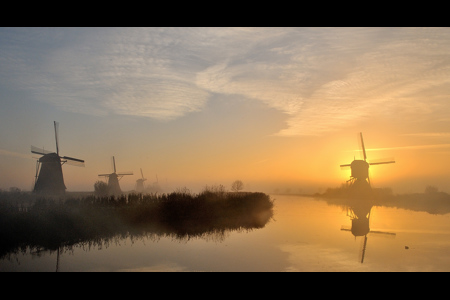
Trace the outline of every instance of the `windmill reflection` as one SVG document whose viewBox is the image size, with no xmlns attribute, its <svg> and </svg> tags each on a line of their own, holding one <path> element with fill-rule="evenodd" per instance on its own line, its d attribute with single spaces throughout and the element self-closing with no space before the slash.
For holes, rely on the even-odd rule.
<svg viewBox="0 0 450 300">
<path fill-rule="evenodd" d="M 382 234 L 390 236 L 395 236 L 395 233 L 380 231 L 374 231 L 370 230 L 370 221 L 371 211 L 373 206 L 370 199 L 353 199 L 352 203 L 347 208 L 347 215 L 351 220 L 351 226 L 350 228 L 342 226 L 341 231 L 350 231 L 354 237 L 362 237 L 364 238 L 362 250 L 361 263 L 365 262 L 364 261 L 367 244 L 368 234 Z"/>
<path fill-rule="evenodd" d="M 395 163 L 395 161 L 371 162 L 367 162 L 367 157 L 362 134 L 361 131 L 359 135 L 361 148 L 364 160 L 359 160 L 355 159 L 349 164 L 340 165 L 341 168 L 351 167 L 351 175 L 344 190 L 347 198 L 347 216 L 349 216 L 351 220 L 351 228 L 341 228 L 341 230 L 350 231 L 355 237 L 364 237 L 361 261 L 363 264 L 367 245 L 367 236 L 371 233 L 375 233 L 391 235 L 395 235 L 395 233 L 376 231 L 370 231 L 370 219 L 373 202 L 375 196 L 370 182 L 369 173 L 369 166 L 373 165 L 388 164 Z"/>
</svg>

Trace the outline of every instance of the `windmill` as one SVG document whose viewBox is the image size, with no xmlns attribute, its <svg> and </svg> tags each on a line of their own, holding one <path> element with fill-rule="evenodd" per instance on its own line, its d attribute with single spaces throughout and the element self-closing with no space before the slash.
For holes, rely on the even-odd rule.
<svg viewBox="0 0 450 300">
<path fill-rule="evenodd" d="M 107 178 L 109 191 L 112 194 L 117 195 L 122 193 L 121 189 L 119 185 L 119 181 L 123 176 L 128 175 L 133 175 L 133 173 L 131 172 L 116 173 L 116 169 L 115 160 L 114 156 L 112 157 L 113 163 L 113 168 L 114 172 L 113 173 L 105 174 L 100 174 L 97 176 L 104 176 Z"/>
<path fill-rule="evenodd" d="M 70 165 L 80 166 L 84 167 L 84 160 L 66 156 L 59 156 L 58 133 L 58 123 L 54 120 L 54 125 L 56 145 L 56 152 L 53 152 L 35 147 L 36 146 L 31 146 L 31 153 L 42 155 L 37 161 L 36 166 L 35 184 L 32 192 L 52 194 L 61 194 L 65 193 L 66 188 L 63 177 L 62 169 L 62 165 L 66 163 Z"/>
<path fill-rule="evenodd" d="M 367 159 L 364 145 L 362 133 L 360 133 L 360 136 L 363 154 L 364 160 L 358 160 L 354 159 L 352 163 L 340 165 L 340 167 L 351 167 L 351 176 L 348 182 L 350 182 L 351 186 L 363 188 L 363 189 L 370 188 L 370 180 L 368 170 L 370 165 L 374 165 L 385 164 L 395 163 L 395 161 L 375 162 L 369 163 L 365 160 Z"/>
<path fill-rule="evenodd" d="M 362 249 L 362 253 L 360 262 L 363 263 L 364 261 L 367 244 L 368 234 L 381 234 L 393 237 L 397 234 L 391 232 L 377 231 L 371 231 L 369 223 L 372 206 L 369 202 L 354 202 L 353 205 L 347 208 L 347 216 L 349 216 L 351 220 L 351 228 L 347 228 L 343 226 L 341 228 L 342 231 L 350 231 L 354 237 L 364 237 Z"/>
<path fill-rule="evenodd" d="M 148 180 L 143 176 L 142 168 L 140 169 L 141 173 L 141 178 L 137 180 L 136 181 L 136 186 L 135 190 L 138 192 L 143 192 L 144 190 L 144 181 Z"/>
</svg>

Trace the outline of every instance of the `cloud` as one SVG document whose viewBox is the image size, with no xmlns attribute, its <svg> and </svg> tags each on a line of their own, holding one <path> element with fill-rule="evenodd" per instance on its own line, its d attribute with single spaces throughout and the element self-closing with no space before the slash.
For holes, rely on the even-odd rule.
<svg viewBox="0 0 450 300">
<path fill-rule="evenodd" d="M 425 132 L 423 133 L 416 133 L 402 134 L 402 136 L 406 136 L 423 137 L 450 137 L 450 133 L 448 132 Z"/>
<path fill-rule="evenodd" d="M 9 156 L 14 157 L 25 158 L 29 159 L 32 158 L 29 154 L 25 154 L 16 152 L 8 151 L 9 150 L 0 149 L 0 155 Z"/>
<path fill-rule="evenodd" d="M 260 60 L 254 58 L 248 52 L 248 59 L 236 58 L 231 57 L 198 73 L 196 83 L 203 88 L 218 93 L 234 94 L 260 100 L 272 107 L 280 110 L 288 115 L 287 127 L 277 133 L 282 136 L 303 135 L 317 135 L 338 130 L 374 115 L 391 115 L 399 111 L 416 115 L 430 112 L 434 108 L 428 105 L 448 90 L 441 90 L 429 99 L 424 99 L 414 96 L 422 92 L 434 88 L 448 86 L 450 75 L 450 56 L 444 51 L 450 44 L 448 37 L 449 30 L 435 29 L 432 42 L 426 37 L 430 32 L 415 28 L 401 29 L 353 28 L 347 29 L 335 29 L 323 28 L 305 32 L 286 31 L 277 42 L 284 41 L 285 43 L 266 45 L 265 55 L 261 54 L 265 49 L 258 49 Z M 286 37 L 291 37 L 286 44 Z"/>
<path fill-rule="evenodd" d="M 450 148 L 450 144 L 436 144 L 432 145 L 420 145 L 406 146 L 398 147 L 380 148 L 376 148 L 364 149 L 367 151 L 375 151 L 394 150 L 402 150 L 421 149 L 426 149 L 445 148 Z"/>
<path fill-rule="evenodd" d="M 156 79 L 146 86 L 144 85 L 137 90 L 133 87 L 125 87 L 110 97 L 102 102 L 102 106 L 118 114 L 140 116 L 153 118 L 159 120 L 171 120 L 191 112 L 200 111 L 206 103 L 209 93 L 198 89 L 188 83 L 179 81 L 169 80 L 160 80 Z"/>
<path fill-rule="evenodd" d="M 2 53 L 7 53 L 1 63 L 15 75 L 7 80 L 17 88 L 30 92 L 33 99 L 49 103 L 64 110 L 95 115 L 120 114 L 142 116 L 163 120 L 173 119 L 194 111 L 200 110 L 205 104 L 208 94 L 191 83 L 190 77 L 191 71 L 186 69 L 191 67 L 186 61 L 176 64 L 180 59 L 176 54 L 176 38 L 157 30 L 103 29 L 96 28 L 91 30 L 81 29 L 75 32 L 69 29 L 71 37 L 75 33 L 77 44 L 66 37 L 67 29 L 58 29 L 48 32 L 35 29 L 19 30 L 15 32 L 15 44 L 11 45 L 1 44 Z M 31 37 L 36 31 L 40 32 L 43 38 L 49 42 L 39 46 Z M 20 51 L 14 51 L 18 47 Z"/>
<path fill-rule="evenodd" d="M 65 110 L 94 115 L 120 114 L 141 116 L 162 120 L 171 120 L 203 109 L 212 93 L 237 96 L 258 100 L 286 114 L 287 118 L 286 127 L 275 134 L 283 136 L 318 135 L 350 126 L 369 117 L 379 115 L 403 118 L 426 114 L 447 107 L 446 100 L 449 93 L 450 73 L 450 30 L 445 28 L 241 28 L 194 28 L 4 28 L 0 30 L 0 77 L 5 87 L 24 90 L 30 93 L 30 98 L 49 103 Z"/>
</svg>

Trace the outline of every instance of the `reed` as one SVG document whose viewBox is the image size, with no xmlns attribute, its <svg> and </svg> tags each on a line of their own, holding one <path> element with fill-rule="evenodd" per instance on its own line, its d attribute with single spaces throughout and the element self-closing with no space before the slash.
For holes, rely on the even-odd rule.
<svg viewBox="0 0 450 300">
<path fill-rule="evenodd" d="M 62 246 L 67 246 L 91 241 L 111 238 L 118 235 L 127 236 L 140 236 L 150 234 L 156 234 L 181 238 L 201 236 L 209 232 L 223 232 L 227 230 L 250 230 L 263 227 L 273 216 L 273 202 L 268 195 L 261 193 L 230 192 L 205 190 L 198 194 L 193 194 L 186 190 L 181 190 L 167 194 L 143 194 L 133 193 L 116 196 L 97 196 L 93 194 L 59 197 L 43 197 L 28 193 L 16 193 L 0 192 L 0 238 L 2 242 L 0 248 L 0 257 L 12 252 L 23 251 L 27 249 L 57 249 Z"/>
</svg>

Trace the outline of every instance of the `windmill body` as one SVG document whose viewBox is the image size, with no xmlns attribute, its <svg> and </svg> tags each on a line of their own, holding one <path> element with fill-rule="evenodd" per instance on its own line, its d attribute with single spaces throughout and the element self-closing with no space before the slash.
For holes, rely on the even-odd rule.
<svg viewBox="0 0 450 300">
<path fill-rule="evenodd" d="M 356 179 L 357 180 L 367 180 L 369 177 L 369 163 L 363 160 L 355 160 L 350 164 L 351 170 L 351 177 Z"/>
<path fill-rule="evenodd" d="M 51 152 L 31 146 L 31 153 L 42 155 L 37 161 L 36 169 L 35 182 L 33 192 L 47 194 L 61 194 L 65 193 L 66 188 L 64 181 L 62 170 L 62 165 L 66 163 L 78 166 L 84 166 L 84 160 L 74 158 L 66 156 L 59 156 L 58 134 L 57 129 L 58 123 L 54 121 L 56 145 L 56 152 Z"/>
<path fill-rule="evenodd" d="M 366 161 L 367 159 L 363 139 L 362 133 L 360 133 L 360 136 L 364 160 L 354 160 L 349 164 L 339 165 L 342 167 L 351 167 L 351 175 L 349 181 L 352 187 L 360 189 L 370 189 L 369 166 L 372 165 L 386 164 L 395 163 L 395 161 L 388 161 L 382 162 L 370 163 Z"/>
<path fill-rule="evenodd" d="M 39 158 L 38 162 L 40 165 L 40 171 L 34 186 L 34 192 L 45 193 L 51 193 L 60 194 L 65 192 L 66 188 L 64 182 L 60 157 L 55 153 L 49 153 Z"/>
<path fill-rule="evenodd" d="M 142 178 L 136 180 L 136 189 L 135 187 L 136 192 L 143 192 L 145 190 L 144 185 L 144 181 L 148 180 L 145 178 L 144 178 L 143 174 L 142 169 L 140 169 Z"/>
<path fill-rule="evenodd" d="M 103 176 L 107 178 L 108 183 L 108 187 L 109 193 L 114 195 L 118 195 L 122 193 L 122 191 L 119 184 L 119 180 L 125 175 L 133 175 L 133 173 L 132 172 L 120 173 L 116 173 L 115 159 L 113 155 L 113 165 L 114 171 L 113 173 L 105 174 L 100 174 L 97 176 Z"/>
</svg>

